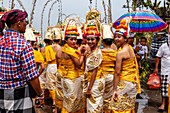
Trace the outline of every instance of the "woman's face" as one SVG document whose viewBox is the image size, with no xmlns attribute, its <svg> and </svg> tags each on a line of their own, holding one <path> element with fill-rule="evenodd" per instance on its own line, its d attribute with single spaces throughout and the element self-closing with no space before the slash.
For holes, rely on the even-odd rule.
<svg viewBox="0 0 170 113">
<path fill-rule="evenodd" d="M 69 46 L 73 48 L 76 48 L 77 38 L 78 37 L 69 37 L 66 41 Z"/>
<path fill-rule="evenodd" d="M 115 37 L 115 41 L 118 47 L 119 45 L 119 47 L 122 46 L 125 42 L 125 37 L 124 39 L 123 35 L 117 34 L 115 34 L 114 39 Z"/>
<path fill-rule="evenodd" d="M 97 46 L 98 42 L 95 37 L 88 37 L 85 39 L 87 39 L 87 43 L 91 49 L 92 48 L 93 48 Z"/>
</svg>

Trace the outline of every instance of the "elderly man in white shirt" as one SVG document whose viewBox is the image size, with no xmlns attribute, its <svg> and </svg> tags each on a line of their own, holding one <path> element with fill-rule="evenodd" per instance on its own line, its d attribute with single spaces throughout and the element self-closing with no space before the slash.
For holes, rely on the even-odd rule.
<svg viewBox="0 0 170 113">
<path fill-rule="evenodd" d="M 168 42 L 161 45 L 156 55 L 157 56 L 156 61 L 155 68 L 154 72 L 158 73 L 158 66 L 161 59 L 161 88 L 162 102 L 161 106 L 158 108 L 158 112 L 161 112 L 165 110 L 165 103 L 167 98 L 168 100 L 168 81 L 170 80 L 168 80 L 170 77 L 170 29 L 169 27 Z"/>
</svg>

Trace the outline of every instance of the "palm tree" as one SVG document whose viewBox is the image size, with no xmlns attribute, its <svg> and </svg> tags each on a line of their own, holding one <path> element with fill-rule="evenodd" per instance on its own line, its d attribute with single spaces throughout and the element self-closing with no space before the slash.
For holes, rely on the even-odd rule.
<svg viewBox="0 0 170 113">
<path fill-rule="evenodd" d="M 14 7 L 14 0 L 12 0 L 11 5 L 11 9 L 15 8 Z"/>
<path fill-rule="evenodd" d="M 104 9 L 104 16 L 105 14 L 104 19 L 105 24 L 107 22 L 106 19 L 107 21 L 107 16 L 105 4 L 104 0 L 102 0 L 102 4 Z"/>
<path fill-rule="evenodd" d="M 17 0 L 19 4 L 24 11 L 26 11 L 21 1 L 22 0 Z"/>
<path fill-rule="evenodd" d="M 112 23 L 112 18 L 111 5 L 111 0 L 108 0 L 108 23 Z"/>
</svg>

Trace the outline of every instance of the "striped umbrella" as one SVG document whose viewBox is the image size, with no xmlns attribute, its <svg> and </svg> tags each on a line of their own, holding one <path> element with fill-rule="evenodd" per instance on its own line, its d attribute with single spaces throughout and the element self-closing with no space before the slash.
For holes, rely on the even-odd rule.
<svg viewBox="0 0 170 113">
<path fill-rule="evenodd" d="M 167 23 L 164 22 L 159 16 L 152 12 L 146 11 L 134 11 L 130 13 L 127 13 L 123 15 L 114 22 L 113 25 L 114 28 L 120 24 L 120 22 L 123 18 L 131 16 L 132 18 L 131 23 L 130 21 L 130 26 L 131 32 L 140 32 L 138 33 L 147 32 L 156 32 L 161 31 L 167 28 L 168 27 Z"/>
</svg>

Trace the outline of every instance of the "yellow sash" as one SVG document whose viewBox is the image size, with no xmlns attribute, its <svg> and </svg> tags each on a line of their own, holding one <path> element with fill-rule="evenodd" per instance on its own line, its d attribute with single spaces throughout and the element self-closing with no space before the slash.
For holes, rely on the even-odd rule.
<svg viewBox="0 0 170 113">
<path fill-rule="evenodd" d="M 78 70 L 75 66 L 72 60 L 70 59 L 62 59 L 60 63 L 61 67 L 60 65 L 60 70 L 62 71 L 62 75 L 65 79 L 66 78 L 74 79 L 79 77 Z M 62 49 L 62 53 L 63 52 L 70 55 L 76 57 L 74 58 L 80 59 L 79 54 L 80 56 L 80 52 L 77 50 L 73 48 L 72 48 L 67 44 L 66 43 Z"/>
<path fill-rule="evenodd" d="M 74 58 L 80 59 L 80 52 L 78 50 L 71 47 L 67 44 L 66 43 L 62 49 L 62 53 L 63 52 L 70 55 L 76 57 Z"/>
</svg>

